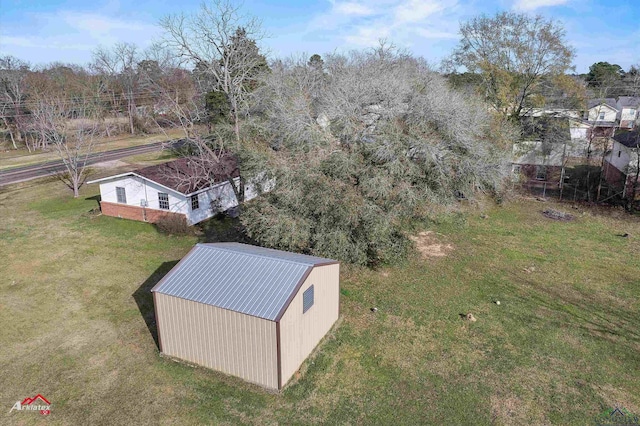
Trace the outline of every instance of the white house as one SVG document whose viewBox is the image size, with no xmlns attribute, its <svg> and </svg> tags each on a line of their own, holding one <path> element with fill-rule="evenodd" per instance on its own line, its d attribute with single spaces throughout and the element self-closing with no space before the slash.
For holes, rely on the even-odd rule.
<svg viewBox="0 0 640 426">
<path fill-rule="evenodd" d="M 87 182 L 100 184 L 101 206 L 102 213 L 105 215 L 149 222 L 155 222 L 165 216 L 175 214 L 184 216 L 189 225 L 193 225 L 238 205 L 234 190 L 228 179 L 232 179 L 237 186 L 240 182 L 240 176 L 235 157 L 228 155 L 222 157 L 217 169 L 206 180 L 196 173 L 197 165 L 193 159 L 183 158 L 158 165 L 147 167 L 129 172 Z M 247 184 L 245 190 L 245 201 L 254 198 L 258 195 L 256 185 Z"/>
<path fill-rule="evenodd" d="M 640 117 L 640 97 L 619 96 L 616 106 L 619 111 L 620 128 L 627 129 L 632 129 L 636 126 L 636 122 Z"/>
<path fill-rule="evenodd" d="M 638 170 L 640 150 L 640 131 L 618 133 L 615 137 L 614 135 L 612 148 L 606 155 L 603 163 L 604 175 L 607 182 L 614 187 L 621 191 L 623 197 L 630 197 L 633 190 L 633 185 L 640 170 Z M 636 197 L 640 196 L 640 187 L 636 187 Z"/>
<path fill-rule="evenodd" d="M 588 121 L 591 122 L 602 123 L 600 122 L 609 123 L 615 123 L 619 112 L 616 106 L 616 100 L 612 98 L 606 98 L 604 99 L 596 99 L 588 101 Z"/>
</svg>

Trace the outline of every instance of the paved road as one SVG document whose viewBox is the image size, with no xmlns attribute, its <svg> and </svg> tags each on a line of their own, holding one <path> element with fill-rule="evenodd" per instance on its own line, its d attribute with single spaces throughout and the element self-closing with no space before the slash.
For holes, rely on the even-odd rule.
<svg viewBox="0 0 640 426">
<path fill-rule="evenodd" d="M 61 159 L 49 162 L 13 168 L 6 170 L 0 170 L 0 187 L 10 184 L 26 181 L 33 179 L 53 175 L 66 169 Z M 89 156 L 87 164 L 93 164 L 115 160 L 130 156 L 158 151 L 170 145 L 175 146 L 182 143 L 178 141 L 171 142 L 167 141 L 119 149 L 104 152 L 96 153 Z"/>
</svg>

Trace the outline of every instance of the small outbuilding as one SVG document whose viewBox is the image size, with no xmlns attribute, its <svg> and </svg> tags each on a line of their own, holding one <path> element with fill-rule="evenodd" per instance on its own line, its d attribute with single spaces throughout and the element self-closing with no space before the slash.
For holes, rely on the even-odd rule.
<svg viewBox="0 0 640 426">
<path fill-rule="evenodd" d="M 230 374 L 271 389 L 280 389 L 285 385 L 338 319 L 339 313 L 339 263 L 334 260 L 236 243 L 196 244 L 196 246 L 151 290 L 153 294 L 160 350 L 163 354 Z"/>
</svg>

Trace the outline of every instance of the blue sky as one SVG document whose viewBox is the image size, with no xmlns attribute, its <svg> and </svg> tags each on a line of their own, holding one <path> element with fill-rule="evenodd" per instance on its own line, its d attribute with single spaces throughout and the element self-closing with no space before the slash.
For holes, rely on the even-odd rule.
<svg viewBox="0 0 640 426">
<path fill-rule="evenodd" d="M 273 57 L 299 53 L 314 54 L 372 46 L 381 38 L 385 38 L 436 64 L 457 44 L 459 22 L 481 13 L 492 14 L 501 10 L 512 10 L 541 15 L 559 20 L 566 28 L 568 41 L 578 50 L 575 63 L 577 72 L 586 72 L 591 64 L 600 60 L 620 64 L 626 71 L 632 63 L 640 63 L 640 0 L 378 0 L 344 1 L 246 0 L 243 7 L 245 12 L 261 18 L 270 37 L 263 42 Z M 131 0 L 127 1 L 29 0 L 0 0 L 0 54 L 10 54 L 37 64 L 58 61 L 84 64 L 90 61 L 92 50 L 99 45 L 107 46 L 120 41 L 132 42 L 144 47 L 160 35 L 157 20 L 170 13 L 197 11 L 200 0 Z"/>
</svg>

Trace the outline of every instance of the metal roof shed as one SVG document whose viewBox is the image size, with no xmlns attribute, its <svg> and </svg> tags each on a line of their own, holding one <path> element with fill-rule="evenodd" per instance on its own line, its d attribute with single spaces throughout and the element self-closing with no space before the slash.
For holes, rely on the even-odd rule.
<svg viewBox="0 0 640 426">
<path fill-rule="evenodd" d="M 152 289 L 156 314 L 160 350 L 163 354 L 224 372 L 272 389 L 281 389 L 338 319 L 339 309 L 339 263 L 333 260 L 236 243 L 198 244 Z"/>
</svg>

